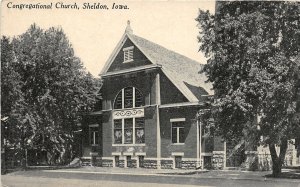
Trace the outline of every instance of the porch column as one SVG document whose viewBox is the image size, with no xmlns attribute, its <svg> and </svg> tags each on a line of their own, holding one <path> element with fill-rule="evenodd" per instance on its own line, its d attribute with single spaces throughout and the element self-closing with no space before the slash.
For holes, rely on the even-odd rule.
<svg viewBox="0 0 300 187">
<path fill-rule="evenodd" d="M 159 107 L 160 103 L 161 105 L 160 90 L 160 77 L 159 73 L 157 73 L 156 78 L 156 103 L 157 123 L 157 133 L 156 131 L 157 137 L 157 169 L 161 169 L 161 145 L 160 128 L 160 122 Z"/>
<path fill-rule="evenodd" d="M 227 150 L 226 144 L 226 140 L 224 143 L 224 158 L 222 159 L 224 159 L 223 163 L 224 165 L 223 169 L 226 169 L 226 164 L 227 160 L 226 155 L 227 157 L 226 152 L 227 151 L 226 148 Z"/>
<path fill-rule="evenodd" d="M 196 139 L 197 143 L 197 162 L 196 167 L 199 168 L 200 166 L 200 141 L 199 143 L 200 139 L 200 136 L 199 129 L 200 131 L 199 126 L 199 119 L 197 119 L 197 125 L 196 123 L 197 127 L 197 141 Z"/>
</svg>

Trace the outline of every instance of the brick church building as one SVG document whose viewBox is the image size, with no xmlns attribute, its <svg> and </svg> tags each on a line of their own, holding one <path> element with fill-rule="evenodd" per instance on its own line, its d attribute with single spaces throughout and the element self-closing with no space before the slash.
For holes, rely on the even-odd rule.
<svg viewBox="0 0 300 187">
<path fill-rule="evenodd" d="M 83 126 L 84 138 L 82 148 L 82 159 L 92 159 L 92 164 L 109 167 L 134 167 L 157 168 L 195 168 L 203 166 L 211 167 L 213 154 L 224 154 L 224 143 L 218 140 L 203 136 L 204 132 L 201 128 L 201 120 L 197 120 L 197 113 L 201 109 L 207 109 L 206 101 L 208 96 L 213 95 L 212 84 L 206 83 L 207 79 L 204 74 L 199 74 L 202 65 L 197 62 L 138 36 L 134 36 L 129 21 L 125 32 L 103 68 L 101 75 L 103 85 L 100 91 L 102 98 L 102 105 L 98 110 L 85 117 L 85 122 Z"/>
</svg>

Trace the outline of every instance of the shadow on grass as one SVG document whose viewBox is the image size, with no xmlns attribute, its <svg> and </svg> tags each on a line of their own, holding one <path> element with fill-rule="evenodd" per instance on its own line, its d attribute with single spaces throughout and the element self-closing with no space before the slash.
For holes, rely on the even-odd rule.
<svg viewBox="0 0 300 187">
<path fill-rule="evenodd" d="M 264 176 L 267 178 L 277 178 L 292 179 L 300 179 L 300 170 L 295 170 L 297 171 L 283 172 L 277 177 L 275 177 L 271 174 L 267 175 Z"/>
<path fill-rule="evenodd" d="M 1 175 L 3 175 L 19 171 L 23 171 L 38 170 L 53 170 L 66 169 L 70 169 L 79 168 L 82 166 L 72 166 L 66 165 L 62 166 L 58 165 L 59 166 L 28 166 L 25 168 L 13 168 L 1 169 Z"/>
</svg>

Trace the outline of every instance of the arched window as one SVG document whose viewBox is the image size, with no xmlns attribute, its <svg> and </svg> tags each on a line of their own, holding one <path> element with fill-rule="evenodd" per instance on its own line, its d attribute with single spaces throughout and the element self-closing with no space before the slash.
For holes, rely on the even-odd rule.
<svg viewBox="0 0 300 187">
<path fill-rule="evenodd" d="M 144 105 L 144 100 L 143 96 L 139 90 L 134 87 L 125 87 L 127 88 L 123 88 L 118 94 L 115 99 L 114 105 L 114 109 L 118 109 L 131 108 L 140 107 Z"/>
<path fill-rule="evenodd" d="M 113 143 L 116 144 L 127 144 L 131 145 L 140 144 L 145 144 L 145 130 L 144 109 L 142 108 L 136 109 L 136 107 L 140 107 L 144 105 L 144 98 L 142 94 L 139 90 L 134 87 L 126 87 L 121 90 L 117 95 L 115 99 L 114 105 L 114 109 L 125 109 L 123 110 L 118 110 L 114 111 L 113 129 L 113 138 L 114 136 Z"/>
</svg>

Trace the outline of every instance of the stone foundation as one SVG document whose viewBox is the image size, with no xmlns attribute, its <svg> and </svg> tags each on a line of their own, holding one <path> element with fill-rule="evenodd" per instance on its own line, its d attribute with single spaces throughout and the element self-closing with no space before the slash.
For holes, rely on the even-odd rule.
<svg viewBox="0 0 300 187">
<path fill-rule="evenodd" d="M 173 169 L 173 160 L 161 160 L 161 169 Z"/>
<path fill-rule="evenodd" d="M 91 165 L 97 167 L 102 167 L 102 158 L 100 157 L 92 157 L 92 161 Z"/>
<path fill-rule="evenodd" d="M 144 160 L 144 168 L 157 169 L 157 161 L 155 160 Z"/>
<path fill-rule="evenodd" d="M 113 167 L 113 160 L 103 159 L 102 160 L 102 167 Z"/>
<path fill-rule="evenodd" d="M 215 151 L 213 152 L 212 161 L 212 168 L 217 170 L 222 169 L 226 166 L 225 165 L 224 159 L 225 159 L 224 151 Z"/>
<path fill-rule="evenodd" d="M 181 168 L 184 169 L 195 169 L 197 164 L 197 162 L 195 161 L 181 161 Z"/>
</svg>

